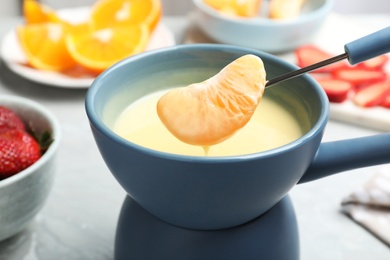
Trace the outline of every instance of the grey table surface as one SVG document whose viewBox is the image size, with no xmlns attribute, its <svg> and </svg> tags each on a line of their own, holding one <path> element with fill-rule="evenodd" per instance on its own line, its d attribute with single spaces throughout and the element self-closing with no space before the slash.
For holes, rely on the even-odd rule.
<svg viewBox="0 0 390 260">
<path fill-rule="evenodd" d="M 47 203 L 27 229 L 14 237 L 0 243 L 0 260 L 94 260 L 113 260 L 114 239 L 117 221 L 125 193 L 112 176 L 103 161 L 94 142 L 84 108 L 84 98 L 87 90 L 59 88 L 38 84 L 25 79 L 11 72 L 2 61 L 0 67 L 0 95 L 7 94 L 22 96 L 39 102 L 52 111 L 61 123 L 63 137 L 57 160 L 57 173 L 53 189 Z M 300 231 L 301 253 L 301 260 L 361 260 L 365 259 L 386 260 L 390 259 L 390 249 L 374 236 L 344 215 L 340 210 L 341 199 L 366 181 L 380 166 L 349 171 L 309 183 L 298 185 L 290 192 L 296 211 Z M 378 131 L 330 120 L 325 131 L 324 141 L 328 141 L 376 134 Z M 164 23 L 173 31 L 177 43 L 183 43 L 189 22 L 185 17 L 164 17 Z M 20 18 L 0 18 L 0 39 L 9 30 L 22 21 Z"/>
</svg>

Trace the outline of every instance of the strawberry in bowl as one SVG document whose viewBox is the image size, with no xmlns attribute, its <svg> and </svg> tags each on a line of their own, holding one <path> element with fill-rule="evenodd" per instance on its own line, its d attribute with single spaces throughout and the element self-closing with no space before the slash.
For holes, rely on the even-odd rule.
<svg viewBox="0 0 390 260">
<path fill-rule="evenodd" d="M 11 130 L 0 134 L 0 178 L 6 178 L 20 172 L 28 167 L 37 161 L 41 156 L 40 152 L 40 148 L 38 142 L 30 135 L 27 132 L 19 130 Z"/>
<path fill-rule="evenodd" d="M 39 142 L 27 131 L 24 123 L 20 117 L 13 111 L 9 108 L 4 106 L 0 106 L 0 180 L 11 176 L 25 169 L 37 161 L 41 156 L 41 150 Z"/>
<path fill-rule="evenodd" d="M 29 99 L 10 95 L 1 95 L 0 98 L 0 241 L 8 238 L 22 231 L 31 221 L 43 206 L 51 191 L 55 173 L 55 156 L 57 152 L 61 136 L 59 123 L 49 110 L 38 103 Z"/>
</svg>

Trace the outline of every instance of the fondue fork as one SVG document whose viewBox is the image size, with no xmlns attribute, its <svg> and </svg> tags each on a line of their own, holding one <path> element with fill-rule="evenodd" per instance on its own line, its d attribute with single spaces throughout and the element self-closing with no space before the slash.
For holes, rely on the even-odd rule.
<svg viewBox="0 0 390 260">
<path fill-rule="evenodd" d="M 381 55 L 390 52 L 390 26 L 383 29 L 368 35 L 346 44 L 344 46 L 345 53 L 336 56 L 331 58 L 300 69 L 283 74 L 274 78 L 270 80 L 266 83 L 265 87 L 269 87 L 276 84 L 284 81 L 290 79 L 294 78 L 303 74 L 314 70 L 331 64 L 342 60 L 347 59 L 351 65 L 354 65 L 361 62 Z"/>
</svg>

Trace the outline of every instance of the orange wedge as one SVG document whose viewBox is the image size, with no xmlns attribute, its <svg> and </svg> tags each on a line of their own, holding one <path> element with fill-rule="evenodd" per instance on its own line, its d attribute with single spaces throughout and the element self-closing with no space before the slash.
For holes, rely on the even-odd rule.
<svg viewBox="0 0 390 260">
<path fill-rule="evenodd" d="M 133 24 L 145 23 L 151 32 L 154 29 L 159 21 L 162 13 L 162 9 L 161 0 L 100 0 L 92 7 L 91 18 L 94 29 L 100 29 L 121 25 L 127 26 Z"/>
<path fill-rule="evenodd" d="M 42 4 L 35 0 L 24 0 L 23 3 L 23 15 L 27 24 L 31 24 L 47 22 L 59 22 L 60 20 L 56 14 L 54 10 L 53 10 L 49 7 L 43 4 Z"/>
<path fill-rule="evenodd" d="M 269 17 L 273 19 L 289 19 L 297 17 L 301 12 L 301 10 L 305 0 L 271 0 L 269 4 Z"/>
<path fill-rule="evenodd" d="M 66 47 L 65 40 L 65 27 L 59 23 L 40 23 L 36 24 L 31 24 L 17 27 L 17 34 L 19 42 L 25 54 L 30 65 L 38 69 L 56 71 L 60 71 L 72 67 L 75 63 L 69 54 Z"/>
<path fill-rule="evenodd" d="M 67 49 L 75 61 L 80 65 L 93 71 L 100 72 L 106 69 L 115 63 L 125 58 L 143 51 L 145 49 L 149 39 L 149 31 L 145 24 L 136 24 L 128 27 L 116 27 L 103 29 L 95 31 L 91 30 L 84 33 L 71 33 L 67 35 L 66 40 Z"/>
<path fill-rule="evenodd" d="M 67 26 L 67 32 L 75 35 L 80 34 L 85 34 L 89 33 L 92 29 L 91 25 L 88 20 L 85 22 L 79 23 L 77 24 L 65 23 L 65 26 Z"/>
<path fill-rule="evenodd" d="M 49 22 L 54 23 L 62 23 L 65 27 L 67 31 L 81 32 L 85 32 L 91 26 L 89 21 L 83 23 L 77 24 L 72 24 L 67 21 L 60 18 L 55 11 L 48 6 L 40 3 L 35 0 L 24 0 L 23 5 L 23 14 L 27 25 L 28 24 L 45 23 Z"/>
<path fill-rule="evenodd" d="M 204 3 L 213 8 L 221 12 L 226 14 L 239 16 L 246 17 L 252 17 L 256 16 L 259 12 L 261 6 L 262 0 L 204 0 Z"/>
<path fill-rule="evenodd" d="M 203 82 L 192 84 L 186 87 L 176 88 L 161 97 L 157 104 L 157 112 L 162 122 L 170 132 L 180 140 L 186 143 L 206 147 L 222 142 L 231 136 L 249 121 L 261 99 L 264 91 L 266 80 L 266 75 L 263 63 L 259 57 L 252 55 L 246 55 L 237 59 L 222 69 L 219 73 Z"/>
</svg>

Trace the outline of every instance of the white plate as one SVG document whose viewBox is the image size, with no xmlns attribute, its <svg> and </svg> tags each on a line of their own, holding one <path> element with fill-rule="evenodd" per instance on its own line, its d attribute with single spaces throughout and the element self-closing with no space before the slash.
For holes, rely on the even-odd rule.
<svg viewBox="0 0 390 260">
<path fill-rule="evenodd" d="M 96 77 L 89 75 L 76 75 L 78 71 L 74 71 L 74 75 L 69 75 L 62 73 L 48 71 L 38 70 L 28 66 L 26 58 L 20 46 L 14 29 L 4 35 L 0 51 L 0 55 L 4 62 L 12 71 L 21 76 L 32 81 L 55 87 L 72 88 L 88 88 Z M 150 50 L 175 45 L 175 41 L 173 33 L 162 23 L 159 23 L 151 36 L 147 49 Z M 64 9 L 58 11 L 58 15 L 62 18 L 73 23 L 78 23 L 88 18 L 90 8 L 84 7 L 80 8 Z"/>
</svg>

